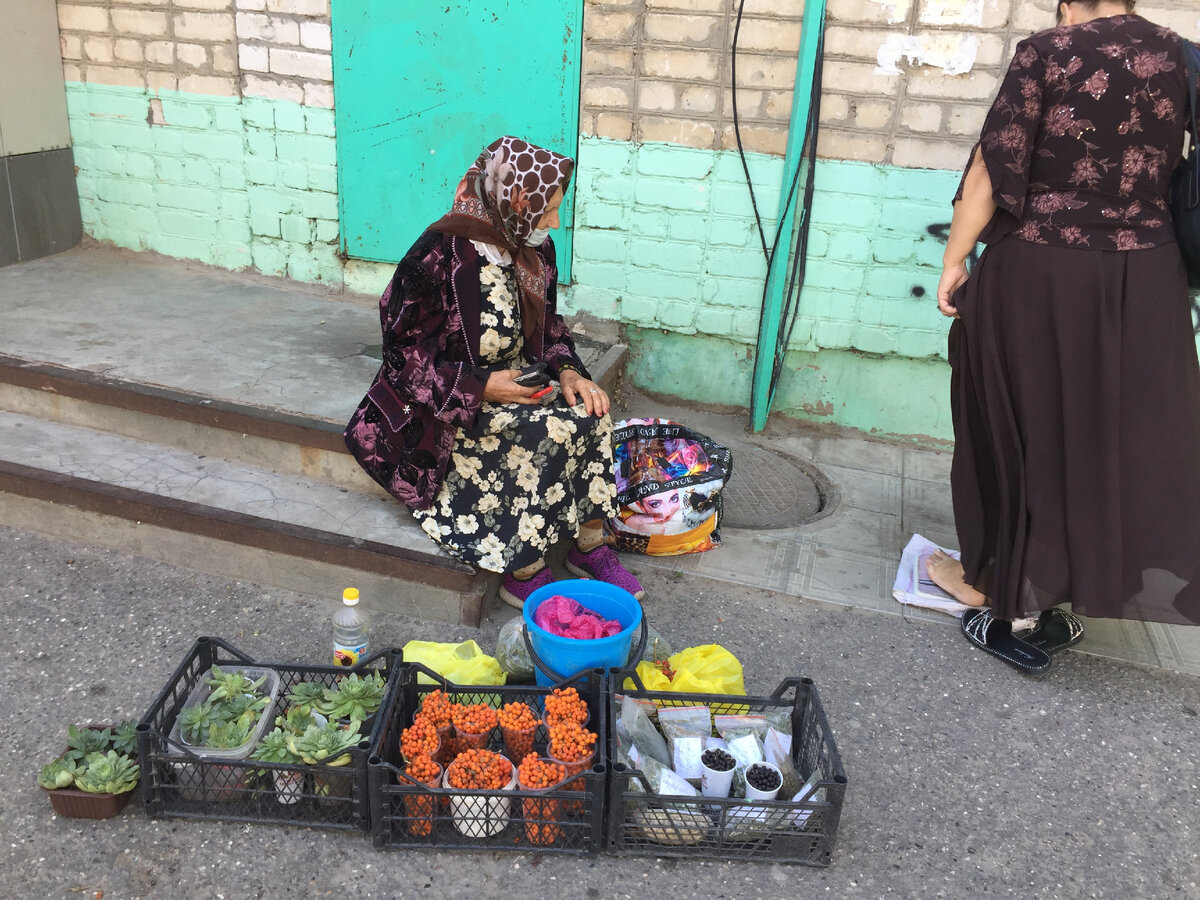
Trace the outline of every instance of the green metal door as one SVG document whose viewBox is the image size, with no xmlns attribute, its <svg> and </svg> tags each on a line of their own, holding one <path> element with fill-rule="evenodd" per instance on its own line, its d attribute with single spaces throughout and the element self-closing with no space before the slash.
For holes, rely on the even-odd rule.
<svg viewBox="0 0 1200 900">
<path fill-rule="evenodd" d="M 458 180 L 485 145 L 503 134 L 512 134 L 574 157 L 577 151 L 581 0 L 334 0 L 332 7 L 334 73 L 342 246 L 347 255 L 371 260 L 397 261 L 426 226 L 447 212 Z M 555 234 L 561 281 L 569 281 L 573 190 L 563 203 L 562 226 Z"/>
</svg>

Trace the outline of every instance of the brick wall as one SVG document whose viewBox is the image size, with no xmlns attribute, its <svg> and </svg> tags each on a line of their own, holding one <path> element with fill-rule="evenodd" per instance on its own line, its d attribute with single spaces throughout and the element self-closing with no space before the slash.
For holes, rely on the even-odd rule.
<svg viewBox="0 0 1200 900">
<path fill-rule="evenodd" d="M 259 96 L 321 107 L 333 107 L 330 53 L 329 0 L 59 0 L 58 9 L 65 80 L 215 96 Z"/>
<path fill-rule="evenodd" d="M 1017 41 L 1053 24 L 1054 0 L 828 0 L 820 156 L 918 168 L 959 168 L 976 137 Z M 731 53 L 738 0 L 585 0 L 581 129 L 584 134 L 622 141 L 663 141 L 709 150 L 734 149 Z M 747 0 L 737 39 L 738 116 L 745 148 L 778 155 L 785 153 L 804 3 L 800 0 Z M 1142 0 L 1138 12 L 1191 38 L 1200 36 L 1200 13 L 1195 0 Z"/>
<path fill-rule="evenodd" d="M 62 47 L 85 228 L 96 238 L 211 263 L 378 293 L 390 266 L 338 258 L 339 213 L 330 46 L 330 0 L 59 0 Z M 1017 40 L 1052 23 L 1053 0 L 829 0 L 817 198 L 813 210 L 809 268 L 792 345 L 793 361 L 779 390 L 777 407 L 859 428 L 949 435 L 940 411 L 945 325 L 932 303 L 953 186 Z M 630 374 L 641 386 L 722 402 L 742 403 L 747 395 L 765 268 L 734 137 L 731 83 L 735 0 L 585 0 L 574 286 L 561 293 L 564 308 L 621 321 L 639 341 Z M 738 107 L 751 173 L 769 235 L 778 204 L 803 12 L 803 0 L 746 0 L 738 41 Z M 1200 37 L 1200 7 L 1195 0 L 1142 0 L 1141 13 L 1190 37 Z"/>
</svg>

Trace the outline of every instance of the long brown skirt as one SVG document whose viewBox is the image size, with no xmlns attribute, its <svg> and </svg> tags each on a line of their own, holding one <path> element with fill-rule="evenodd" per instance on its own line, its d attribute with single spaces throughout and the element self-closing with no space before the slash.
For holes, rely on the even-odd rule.
<svg viewBox="0 0 1200 900">
<path fill-rule="evenodd" d="M 988 247 L 956 299 L 961 319 L 954 321 L 948 336 L 955 442 L 951 491 L 966 580 L 988 595 L 999 618 L 1011 619 L 1067 601 L 1081 615 L 1187 624 L 1200 624 L 1200 371 L 1183 266 L 1176 244 L 1132 252 L 1065 249 L 1036 245 L 1010 237 Z"/>
</svg>

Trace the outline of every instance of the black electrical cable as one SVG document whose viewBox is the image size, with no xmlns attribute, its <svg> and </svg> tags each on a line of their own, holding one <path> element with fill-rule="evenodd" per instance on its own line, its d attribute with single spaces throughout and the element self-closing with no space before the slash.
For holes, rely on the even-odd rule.
<svg viewBox="0 0 1200 900">
<path fill-rule="evenodd" d="M 737 97 L 737 78 L 736 71 L 738 38 L 746 0 L 740 0 L 737 13 L 731 49 L 731 90 L 735 137 L 749 190 L 751 202 L 763 251 L 769 267 L 771 255 L 768 251 L 765 233 L 754 193 L 753 184 L 741 139 Z"/>
<path fill-rule="evenodd" d="M 769 273 L 782 237 L 782 224 L 791 208 L 801 174 L 807 168 L 803 204 L 803 215 L 792 251 L 794 255 L 785 295 L 785 301 L 779 316 L 779 332 L 773 354 L 768 396 L 773 396 L 799 313 L 798 294 L 804 280 L 810 216 L 814 185 L 822 74 L 824 32 L 819 35 L 812 90 L 809 119 L 805 126 L 804 153 L 796 165 L 769 251 L 740 134 L 740 118 L 737 103 L 736 61 L 738 37 L 746 0 L 739 0 L 731 52 L 731 90 L 733 101 L 734 132 Z M 766 318 L 769 277 L 764 285 L 759 325 L 760 335 Z M 752 395 L 751 408 L 753 416 L 754 406 Z"/>
</svg>

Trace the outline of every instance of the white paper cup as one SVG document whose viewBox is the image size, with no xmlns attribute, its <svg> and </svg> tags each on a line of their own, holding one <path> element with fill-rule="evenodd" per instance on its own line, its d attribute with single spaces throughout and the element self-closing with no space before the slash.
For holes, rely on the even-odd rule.
<svg viewBox="0 0 1200 900">
<path fill-rule="evenodd" d="M 732 766 L 728 770 L 722 771 L 711 768 L 701 760 L 702 773 L 701 778 L 701 794 L 706 797 L 723 798 L 728 797 L 736 767 Z"/>
<path fill-rule="evenodd" d="M 756 762 L 745 768 L 744 775 L 749 773 L 750 769 L 768 769 L 774 773 L 777 779 L 777 785 L 775 789 L 770 791 L 762 791 L 754 787 L 747 777 L 745 787 L 746 799 L 751 801 L 774 800 L 783 784 L 782 773 L 775 765 L 765 762 Z"/>
</svg>

